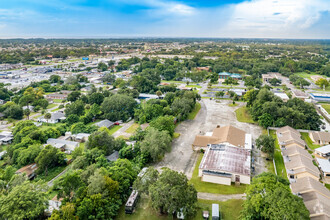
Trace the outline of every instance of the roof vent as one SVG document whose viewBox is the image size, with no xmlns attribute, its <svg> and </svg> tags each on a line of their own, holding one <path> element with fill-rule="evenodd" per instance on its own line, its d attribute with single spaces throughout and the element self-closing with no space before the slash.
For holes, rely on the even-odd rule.
<svg viewBox="0 0 330 220">
<path fill-rule="evenodd" d="M 220 128 L 220 125 L 217 125 L 217 128 Z"/>
</svg>

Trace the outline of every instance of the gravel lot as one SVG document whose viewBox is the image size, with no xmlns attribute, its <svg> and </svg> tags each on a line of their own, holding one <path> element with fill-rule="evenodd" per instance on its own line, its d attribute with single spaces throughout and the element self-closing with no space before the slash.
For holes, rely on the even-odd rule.
<svg viewBox="0 0 330 220">
<path fill-rule="evenodd" d="M 197 153 L 193 152 L 192 146 L 195 136 L 200 133 L 204 134 L 213 130 L 218 125 L 223 126 L 232 125 L 245 131 L 252 134 L 253 140 L 254 140 L 262 133 L 262 129 L 257 125 L 239 122 L 236 120 L 235 110 L 245 104 L 238 102 L 238 106 L 234 107 L 227 106 L 232 102 L 229 100 L 222 100 L 218 104 L 215 100 L 203 99 L 201 101 L 201 109 L 195 119 L 182 122 L 176 129 L 176 132 L 181 133 L 180 137 L 174 140 L 172 146 L 172 151 L 166 154 L 162 161 L 155 165 L 156 169 L 161 169 L 163 167 L 168 167 L 174 170 L 185 173 L 190 178 L 191 178 L 194 166 L 197 159 Z M 266 171 L 264 158 L 256 158 L 257 163 L 256 172 L 259 173 Z"/>
</svg>

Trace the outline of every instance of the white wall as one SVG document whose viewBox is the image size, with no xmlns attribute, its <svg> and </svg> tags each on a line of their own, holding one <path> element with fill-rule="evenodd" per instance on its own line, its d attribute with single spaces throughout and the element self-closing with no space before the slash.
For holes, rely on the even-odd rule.
<svg viewBox="0 0 330 220">
<path fill-rule="evenodd" d="M 227 185 L 231 185 L 231 178 L 229 177 L 225 177 L 210 175 L 206 175 L 204 174 L 201 179 L 202 181 L 207 182 L 215 183 L 220 184 Z"/>
</svg>

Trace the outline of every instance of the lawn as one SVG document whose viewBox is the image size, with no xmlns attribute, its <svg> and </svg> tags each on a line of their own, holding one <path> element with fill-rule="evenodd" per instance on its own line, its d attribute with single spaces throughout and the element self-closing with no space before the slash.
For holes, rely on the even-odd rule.
<svg viewBox="0 0 330 220">
<path fill-rule="evenodd" d="M 202 152 L 198 157 L 198 159 L 195 166 L 192 177 L 189 181 L 189 182 L 193 184 L 198 192 L 204 192 L 218 194 L 241 194 L 245 193 L 246 185 L 241 184 L 240 186 L 235 186 L 233 183 L 231 186 L 218 184 L 206 182 L 202 182 L 200 178 L 201 177 L 198 177 L 199 166 L 203 156 Z"/>
<path fill-rule="evenodd" d="M 231 103 L 227 106 L 234 107 L 235 107 L 239 104 L 235 103 L 236 104 Z"/>
<path fill-rule="evenodd" d="M 300 73 L 296 73 L 294 74 L 303 78 L 306 78 L 311 80 L 311 78 L 309 78 L 313 75 L 317 75 L 320 76 L 324 77 L 323 76 L 318 74 L 312 73 L 309 74 L 305 72 L 298 72 Z"/>
<path fill-rule="evenodd" d="M 202 86 L 196 85 L 189 85 L 185 86 L 187 87 L 190 88 L 188 87 L 193 88 L 202 88 Z"/>
<path fill-rule="evenodd" d="M 197 102 L 196 101 L 195 107 L 192 111 L 192 112 L 189 113 L 188 118 L 189 120 L 193 120 L 196 116 L 201 108 L 201 104 Z"/>
<path fill-rule="evenodd" d="M 330 191 L 330 184 L 325 184 L 326 188 L 328 188 Z"/>
<path fill-rule="evenodd" d="M 59 105 L 56 104 L 49 104 L 47 107 L 47 109 L 50 109 L 55 107 Z"/>
<path fill-rule="evenodd" d="M 139 126 L 139 124 L 135 123 L 133 124 L 124 132 L 129 133 L 134 133 Z"/>
<path fill-rule="evenodd" d="M 330 114 L 330 104 L 322 104 L 321 106 Z"/>
<path fill-rule="evenodd" d="M 302 139 L 306 142 L 309 148 L 313 150 L 320 147 L 320 145 L 314 144 L 313 143 L 308 134 L 309 133 L 301 132 Z"/>
<path fill-rule="evenodd" d="M 197 220 L 201 220 L 203 219 L 202 215 L 202 211 L 208 210 L 211 217 L 212 211 L 212 204 L 214 203 L 219 204 L 220 211 L 222 219 L 229 220 L 234 220 L 239 219 L 240 211 L 242 210 L 243 200 L 229 200 L 224 202 L 208 200 L 198 200 L 197 207 L 197 212 L 195 217 L 190 219 Z M 155 210 L 151 206 L 151 201 L 146 197 L 144 196 L 140 198 L 135 211 L 133 214 L 125 214 L 125 207 L 124 205 L 120 208 L 119 213 L 116 219 L 121 220 L 150 220 L 162 220 L 173 219 L 172 216 L 165 215 L 161 215 Z"/>
<path fill-rule="evenodd" d="M 242 106 L 244 107 L 239 108 L 236 110 L 235 111 L 237 120 L 240 122 L 251 123 L 256 123 L 252 118 L 248 111 L 247 107 L 246 106 Z"/>
<path fill-rule="evenodd" d="M 62 103 L 63 100 L 61 99 L 53 99 L 53 102 L 56 103 Z"/>
<path fill-rule="evenodd" d="M 186 82 L 180 81 L 169 81 L 163 80 L 160 82 L 165 83 L 171 83 L 169 84 L 174 83 L 186 84 Z"/>
<path fill-rule="evenodd" d="M 270 133 L 273 138 L 275 138 L 275 150 L 274 155 L 275 165 L 276 167 L 277 175 L 281 176 L 287 179 L 286 169 L 285 168 L 284 161 L 282 156 L 281 151 L 276 134 L 274 130 L 271 130 Z"/>
<path fill-rule="evenodd" d="M 109 134 L 112 135 L 122 127 L 123 126 L 117 125 L 114 126 L 109 129 Z"/>
</svg>

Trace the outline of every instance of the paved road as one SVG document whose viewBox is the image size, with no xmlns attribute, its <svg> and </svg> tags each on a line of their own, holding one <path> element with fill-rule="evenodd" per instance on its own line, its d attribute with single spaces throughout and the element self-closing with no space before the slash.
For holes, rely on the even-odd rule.
<svg viewBox="0 0 330 220">
<path fill-rule="evenodd" d="M 209 200 L 226 201 L 232 199 L 246 199 L 246 194 L 228 194 L 230 195 L 216 194 L 206 193 L 198 192 L 197 196 L 199 200 L 200 199 Z"/>
</svg>

